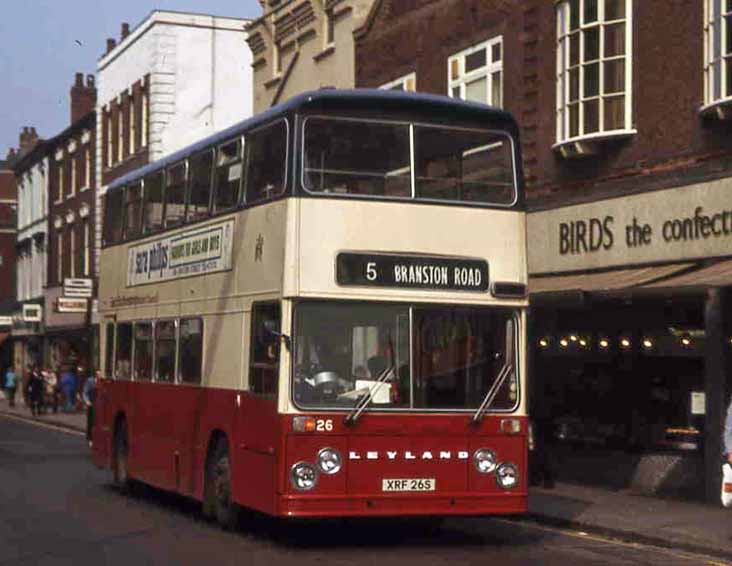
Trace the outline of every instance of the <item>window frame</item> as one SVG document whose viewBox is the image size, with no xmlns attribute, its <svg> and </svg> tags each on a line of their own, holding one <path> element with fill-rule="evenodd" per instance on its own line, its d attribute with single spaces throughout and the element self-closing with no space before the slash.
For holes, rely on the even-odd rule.
<svg viewBox="0 0 732 566">
<path fill-rule="evenodd" d="M 516 156 L 516 141 L 509 131 L 464 127 L 417 121 L 407 122 L 398 120 L 352 117 L 333 115 L 310 114 L 301 119 L 300 140 L 300 172 L 299 187 L 307 195 L 322 198 L 346 198 L 368 200 L 382 200 L 455 205 L 473 207 L 509 209 L 515 207 L 519 204 L 519 191 L 518 166 Z M 358 123 L 371 122 L 383 124 L 404 125 L 408 126 L 410 130 L 411 197 L 387 196 L 389 195 L 374 196 L 346 193 L 327 193 L 309 190 L 305 184 L 305 169 L 302 165 L 305 161 L 305 129 L 307 122 L 311 118 L 349 121 Z M 510 141 L 514 192 L 514 199 L 510 204 L 488 203 L 421 198 L 416 198 L 416 152 L 414 131 L 415 127 L 439 128 L 443 129 L 476 132 L 503 136 Z"/>
<path fill-rule="evenodd" d="M 448 57 L 447 62 L 447 95 L 452 98 L 457 98 L 467 101 L 478 102 L 498 108 L 503 108 L 505 100 L 503 90 L 505 75 L 503 64 L 504 58 L 503 35 L 497 35 L 477 44 L 467 48 Z M 487 86 L 486 101 L 473 101 L 465 97 L 467 84 L 475 81 L 485 76 Z M 468 72 L 465 71 L 466 58 L 483 50 L 486 52 L 486 65 Z M 501 82 L 499 94 L 500 100 L 500 105 L 494 105 L 494 84 L 493 75 L 497 72 L 501 72 Z M 500 44 L 501 54 L 498 62 L 492 62 L 492 47 Z M 452 74 L 452 65 L 455 60 L 458 65 L 458 79 L 453 79 Z M 456 97 L 453 93 L 454 88 L 459 88 L 460 96 Z"/>
<path fill-rule="evenodd" d="M 416 84 L 416 70 L 411 72 L 386 83 L 378 87 L 381 90 L 391 90 L 403 92 L 417 92 Z M 402 86 L 402 89 L 394 88 L 398 86 Z M 410 80 L 412 88 L 409 88 L 410 84 Z"/>
<path fill-rule="evenodd" d="M 162 229 L 165 230 L 184 225 L 186 223 L 188 206 L 189 190 L 189 171 L 190 167 L 188 157 L 164 167 L 165 174 L 164 177 L 164 191 L 163 218 Z M 184 167 L 183 196 L 183 214 L 180 222 L 173 224 L 168 224 L 168 199 L 171 177 L 170 171 L 182 166 Z"/>
<path fill-rule="evenodd" d="M 558 0 L 555 5 L 555 48 L 556 52 L 555 73 L 555 143 L 551 149 L 558 149 L 565 145 L 586 141 L 596 141 L 633 135 L 637 133 L 633 126 L 633 0 L 619 0 L 625 5 L 625 16 L 621 19 L 605 20 L 605 12 L 608 0 L 597 0 L 597 20 L 585 23 L 585 0 L 578 0 L 578 29 L 571 30 L 571 0 Z M 624 87 L 622 91 L 605 93 L 605 63 L 619 60 L 624 61 Z M 606 29 L 621 22 L 625 25 L 623 55 L 605 56 Z M 605 100 L 624 97 L 624 120 L 621 128 L 605 129 Z M 572 104 L 578 104 L 578 134 L 573 136 L 570 131 L 570 96 L 571 86 L 570 69 L 578 68 L 578 100 Z M 585 67 L 593 64 L 598 64 L 598 91 L 596 95 L 585 96 Z M 585 133 L 585 115 L 586 103 L 598 100 L 598 131 Z M 585 43 L 586 31 L 595 28 L 599 29 L 598 48 L 598 55 L 596 59 L 586 60 L 585 55 Z M 578 61 L 575 65 L 571 65 L 570 40 L 573 33 L 579 33 L 579 50 Z"/>
<path fill-rule="evenodd" d="M 243 194 L 242 187 L 245 186 L 244 182 L 246 170 L 247 146 L 244 132 L 240 135 L 229 139 L 214 146 L 214 158 L 211 188 L 211 196 L 209 208 L 211 216 L 213 215 L 234 209 L 246 199 L 246 193 Z M 232 204 L 227 207 L 218 208 L 218 200 L 219 186 L 217 182 L 218 171 L 222 167 L 230 167 L 238 163 L 241 166 L 237 189 Z M 238 159 L 233 159 L 221 165 L 218 164 L 220 153 L 223 148 L 237 142 L 239 143 Z"/>
<path fill-rule="evenodd" d="M 205 340 L 206 336 L 205 331 L 206 326 L 204 316 L 182 316 L 177 318 L 177 342 L 176 365 L 176 369 L 175 384 L 199 387 L 204 386 L 205 349 Z M 183 321 L 199 319 L 201 327 L 201 346 L 199 372 L 199 378 L 197 382 L 185 381 L 181 380 L 181 365 L 180 361 L 181 351 L 181 329 Z"/>
<path fill-rule="evenodd" d="M 154 383 L 177 384 L 179 359 L 179 330 L 180 326 L 178 318 L 172 318 L 166 317 L 164 318 L 156 319 L 152 321 L 153 325 L 153 365 L 151 381 Z M 159 379 L 158 336 L 158 325 L 165 322 L 173 322 L 174 326 L 174 340 L 175 345 L 174 354 L 174 364 L 172 380 L 163 380 Z"/>
<path fill-rule="evenodd" d="M 507 415 L 517 413 L 529 386 L 521 381 L 526 374 L 521 366 L 520 350 L 525 331 L 521 314 L 524 308 L 508 305 L 476 305 L 436 303 L 404 300 L 395 302 L 372 301 L 371 304 L 396 308 L 403 307 L 409 311 L 409 323 L 410 327 L 409 344 L 410 349 L 409 356 L 411 370 L 410 387 L 414 386 L 415 381 L 413 372 L 415 371 L 413 357 L 415 348 L 414 315 L 416 310 L 441 309 L 466 309 L 510 312 L 510 318 L 513 322 L 512 328 L 513 336 L 513 370 L 517 387 L 516 401 L 511 408 L 497 409 L 493 408 L 484 414 L 488 415 L 493 414 Z M 288 373 L 288 401 L 299 410 L 308 414 L 322 412 L 349 413 L 354 407 L 332 406 L 307 406 L 297 402 L 295 386 L 295 362 L 291 361 Z M 430 408 L 408 407 L 390 408 L 371 404 L 364 411 L 371 413 L 399 413 L 403 414 L 430 413 L 475 414 L 477 408 Z M 293 352 L 297 347 L 295 340 L 301 305 L 311 303 L 326 303 L 330 305 L 349 305 L 354 301 L 344 300 L 305 299 L 293 302 L 292 319 Z M 290 354 L 293 361 L 295 354 Z"/>
<path fill-rule="evenodd" d="M 281 123 L 285 123 L 285 140 L 284 173 L 282 179 L 282 189 L 268 198 L 264 199 L 250 200 L 249 195 L 249 164 L 251 156 L 250 154 L 251 148 L 255 146 L 252 141 L 246 141 L 244 148 L 245 152 L 243 162 L 243 187 L 240 192 L 241 196 L 239 204 L 248 204 L 265 203 L 270 202 L 287 193 L 289 185 L 290 163 L 290 127 L 289 120 L 285 117 L 281 117 L 244 132 L 243 137 L 248 138 L 254 134 L 277 125 Z"/>
<path fill-rule="evenodd" d="M 725 10 L 727 0 L 704 0 L 703 25 L 703 100 L 700 112 L 705 113 L 719 107 L 732 105 L 732 46 L 727 45 L 728 33 L 728 28 L 732 23 L 732 10 Z M 716 46 L 714 42 L 715 30 L 719 25 L 719 53 L 718 58 L 714 53 Z M 719 85 L 719 97 L 715 94 L 717 80 Z M 714 68 L 716 64 L 720 65 L 717 72 Z M 716 7 L 719 11 L 716 15 L 714 11 Z M 729 92 L 725 92 L 729 86 Z"/>
<path fill-rule="evenodd" d="M 256 309 L 264 307 L 276 307 L 279 311 L 279 331 L 282 332 L 283 312 L 283 306 L 281 301 L 275 300 L 264 300 L 260 301 L 254 301 L 251 305 L 250 318 L 250 329 L 247 371 L 247 392 L 260 398 L 264 399 L 277 400 L 280 389 L 280 377 L 282 349 L 279 336 L 275 338 L 277 346 L 276 361 L 274 364 L 275 378 L 275 389 L 273 393 L 269 393 L 255 392 L 252 387 L 252 374 L 254 367 L 255 361 L 254 353 L 255 339 L 255 324 L 258 320 L 255 316 Z"/>
</svg>

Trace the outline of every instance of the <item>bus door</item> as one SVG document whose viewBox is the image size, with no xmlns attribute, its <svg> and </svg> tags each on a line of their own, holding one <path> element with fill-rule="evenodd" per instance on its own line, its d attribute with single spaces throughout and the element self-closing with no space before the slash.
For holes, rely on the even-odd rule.
<svg viewBox="0 0 732 566">
<path fill-rule="evenodd" d="M 248 393 L 242 395 L 238 423 L 242 449 L 238 455 L 238 476 L 242 481 L 234 481 L 235 499 L 244 505 L 273 514 L 275 505 L 277 448 L 279 440 L 279 430 L 277 410 L 277 399 L 279 375 L 281 312 L 279 303 L 268 302 L 253 304 L 251 316 L 248 374 Z"/>
</svg>

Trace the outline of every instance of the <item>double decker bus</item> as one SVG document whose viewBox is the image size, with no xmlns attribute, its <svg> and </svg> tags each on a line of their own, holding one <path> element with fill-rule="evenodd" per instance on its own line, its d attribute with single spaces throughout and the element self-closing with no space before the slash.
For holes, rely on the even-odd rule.
<svg viewBox="0 0 732 566">
<path fill-rule="evenodd" d="M 445 97 L 371 90 L 322 90 L 302 95 L 115 181 L 106 191 L 99 295 L 103 378 L 98 387 L 92 460 L 110 470 L 120 487 L 134 479 L 200 500 L 205 514 L 230 527 L 243 507 L 282 517 L 515 514 L 527 509 L 526 310 L 528 305 L 524 210 L 518 128 L 505 111 Z"/>
</svg>

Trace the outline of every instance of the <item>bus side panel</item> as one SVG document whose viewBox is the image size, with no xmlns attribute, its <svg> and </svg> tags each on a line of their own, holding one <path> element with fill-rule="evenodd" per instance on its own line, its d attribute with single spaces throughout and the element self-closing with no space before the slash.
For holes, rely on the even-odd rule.
<svg viewBox="0 0 732 566">
<path fill-rule="evenodd" d="M 200 460 L 200 451 L 205 459 L 206 445 L 201 446 L 197 443 L 203 411 L 206 407 L 206 389 L 196 386 L 178 385 L 175 394 L 175 400 L 172 421 L 176 427 L 173 432 L 175 439 L 175 451 L 178 457 L 177 482 L 177 490 L 188 496 L 196 496 L 201 483 L 198 479 L 201 475 Z"/>
<path fill-rule="evenodd" d="M 238 441 L 232 477 L 232 488 L 234 500 L 241 505 L 274 515 L 276 508 L 276 501 L 278 460 L 281 436 L 278 413 L 275 399 L 259 397 L 246 392 L 241 392 L 241 405 L 237 418 L 237 433 Z"/>
<path fill-rule="evenodd" d="M 212 443 L 214 436 L 223 434 L 228 442 L 230 465 L 234 467 L 236 460 L 236 449 L 237 441 L 234 429 L 234 424 L 237 407 L 237 391 L 228 389 L 203 388 L 198 403 L 200 416 L 198 416 L 198 426 L 186 418 L 183 422 L 190 424 L 196 439 L 193 453 L 195 458 L 193 466 L 194 479 L 199 478 L 195 482 L 194 491 L 196 499 L 203 500 L 203 483 L 205 479 L 205 469 L 209 448 L 215 449 Z"/>
<path fill-rule="evenodd" d="M 95 465 L 100 468 L 111 468 L 112 446 L 112 435 L 110 409 L 109 405 L 111 401 L 109 397 L 112 393 L 113 383 L 107 379 L 100 379 L 96 386 L 95 415 L 92 436 L 93 443 L 92 450 L 92 460 Z"/>
</svg>

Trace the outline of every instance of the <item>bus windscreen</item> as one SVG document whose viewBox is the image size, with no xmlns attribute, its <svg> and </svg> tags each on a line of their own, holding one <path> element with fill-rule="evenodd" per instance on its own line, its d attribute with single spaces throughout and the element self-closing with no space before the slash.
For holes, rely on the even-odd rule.
<svg viewBox="0 0 732 566">
<path fill-rule="evenodd" d="M 377 122 L 352 119 L 309 117 L 304 125 L 303 186 L 309 192 L 375 197 L 404 198 L 510 206 L 516 202 L 515 170 L 513 157 L 514 149 L 510 137 L 500 132 L 455 128 L 443 126 Z"/>
<path fill-rule="evenodd" d="M 370 409 L 469 410 L 478 408 L 504 366 L 515 362 L 507 359 L 515 350 L 514 313 L 511 309 L 440 306 L 431 307 L 373 304 L 343 304 L 308 302 L 297 306 L 293 346 L 294 364 L 293 399 L 300 408 L 324 409 L 352 408 L 370 394 Z M 500 388 L 490 410 L 513 410 L 518 398 L 516 372 Z"/>
</svg>

